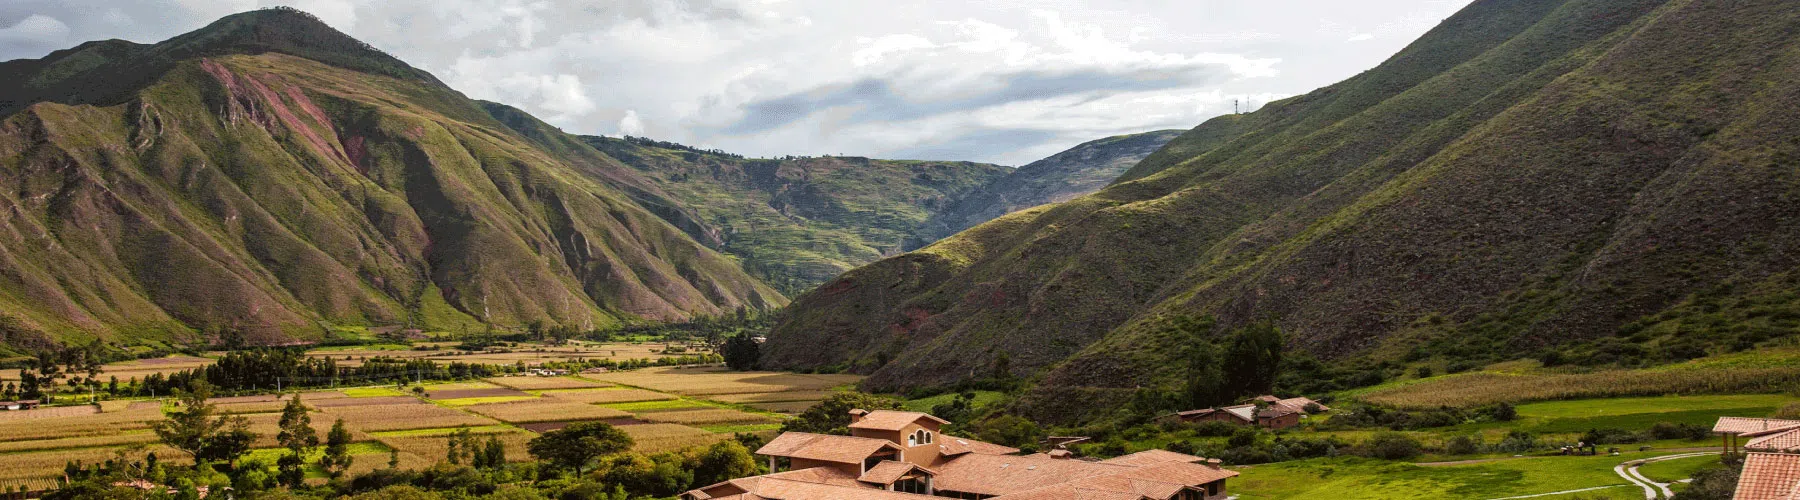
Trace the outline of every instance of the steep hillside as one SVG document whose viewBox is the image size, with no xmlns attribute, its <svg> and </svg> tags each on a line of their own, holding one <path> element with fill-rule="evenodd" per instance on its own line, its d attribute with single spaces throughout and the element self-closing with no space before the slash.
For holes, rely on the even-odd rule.
<svg viewBox="0 0 1800 500">
<path fill-rule="evenodd" d="M 786 291 L 800 291 L 830 279 L 844 271 L 900 252 L 909 239 L 915 238 L 925 221 L 959 197 L 1007 175 L 1011 169 L 994 165 L 966 162 L 879 160 L 856 157 L 817 157 L 778 159 L 755 159 L 650 140 L 583 136 L 582 140 L 605 154 L 637 169 L 666 195 L 667 205 L 691 211 L 693 216 L 682 215 L 697 238 L 714 243 L 718 249 L 741 258 L 752 273 Z"/>
<path fill-rule="evenodd" d="M 1800 99 L 1800 13 L 1783 1 L 1706 2 L 1690 0 L 1478 0 L 1372 71 L 1249 114 L 1215 118 L 1184 134 L 1096 194 L 999 218 L 920 250 L 860 268 L 797 299 L 763 350 L 774 367 L 840 365 L 871 374 L 876 388 L 940 385 L 987 371 L 1004 351 L 1016 373 L 1042 375 L 1025 407 L 1041 416 L 1066 417 L 1122 401 L 1136 387 L 1174 384 L 1183 340 L 1164 335 L 1163 319 L 1175 314 L 1216 316 L 1221 331 L 1270 317 L 1286 332 L 1290 348 L 1330 359 L 1508 359 L 1554 347 L 1591 363 L 1647 364 L 1754 346 L 1800 327 L 1795 268 L 1800 252 L 1800 117 L 1790 112 Z"/>
<path fill-rule="evenodd" d="M 224 328 L 238 328 L 265 342 L 318 336 L 322 324 L 421 324 L 445 328 L 485 321 L 507 325 L 535 319 L 593 328 L 631 318 L 674 318 L 783 304 L 784 297 L 642 206 L 619 186 L 651 186 L 630 170 L 590 150 L 580 156 L 553 146 L 579 141 L 521 134 L 439 81 L 293 10 L 267 10 L 230 16 L 205 28 L 149 47 L 116 41 L 91 43 L 37 61 L 9 61 L 0 79 L 9 112 L 0 129 L 0 305 L 3 342 L 15 348 L 97 336 L 120 341 L 187 341 Z"/>
<path fill-rule="evenodd" d="M 1048 203 L 1062 202 L 1097 191 L 1183 132 L 1179 130 L 1163 130 L 1110 137 L 1080 144 L 1070 149 L 1020 167 L 1010 174 L 972 191 L 937 211 L 921 230 L 920 239 L 914 247 L 921 246 L 1014 211 Z"/>
</svg>

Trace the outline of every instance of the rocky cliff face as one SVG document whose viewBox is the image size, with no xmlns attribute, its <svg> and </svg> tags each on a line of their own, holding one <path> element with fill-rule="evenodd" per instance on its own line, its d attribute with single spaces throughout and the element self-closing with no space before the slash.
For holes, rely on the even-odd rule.
<svg viewBox="0 0 1800 500">
<path fill-rule="evenodd" d="M 1800 118 L 1786 111 L 1800 102 L 1799 16 L 1783 1 L 1720 2 L 1673 0 L 1475 1 L 1378 68 L 1312 93 L 1271 104 L 1256 113 L 1215 118 L 1178 137 L 1097 194 L 1001 217 L 920 250 L 859 268 L 798 298 L 763 350 L 774 367 L 845 366 L 867 374 L 876 389 L 945 384 L 983 372 L 1004 352 L 1017 372 L 1042 374 L 1040 391 L 1064 397 L 1027 398 L 1028 409 L 1063 416 L 1119 402 L 1133 387 L 1172 383 L 1181 342 L 1157 327 L 1168 315 L 1214 315 L 1224 329 L 1271 317 L 1288 333 L 1289 348 L 1331 359 L 1417 355 L 1506 360 L 1547 347 L 1590 348 L 1599 357 L 1645 363 L 1749 346 L 1793 331 L 1800 308 L 1792 291 L 1800 244 L 1800 180 L 1795 174 Z"/>
</svg>

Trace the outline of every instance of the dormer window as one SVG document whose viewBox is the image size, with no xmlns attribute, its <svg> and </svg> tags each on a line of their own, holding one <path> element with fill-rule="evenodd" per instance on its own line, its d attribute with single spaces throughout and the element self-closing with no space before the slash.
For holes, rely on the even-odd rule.
<svg viewBox="0 0 1800 500">
<path fill-rule="evenodd" d="M 932 433 L 929 431 L 921 429 L 916 431 L 910 435 L 907 440 L 909 446 L 917 446 L 926 444 L 930 444 L 933 442 Z"/>
</svg>

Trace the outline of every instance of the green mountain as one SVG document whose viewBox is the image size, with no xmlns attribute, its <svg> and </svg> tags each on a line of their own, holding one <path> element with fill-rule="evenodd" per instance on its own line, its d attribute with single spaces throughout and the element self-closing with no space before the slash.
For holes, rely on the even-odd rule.
<svg viewBox="0 0 1800 500">
<path fill-rule="evenodd" d="M 763 348 L 768 364 L 781 368 L 838 366 L 870 374 L 875 389 L 943 385 L 988 373 L 1004 353 L 1014 374 L 1038 377 L 1023 407 L 1041 417 L 1066 418 L 1124 402 L 1139 387 L 1172 387 L 1185 372 L 1180 356 L 1189 340 L 1162 326 L 1174 315 L 1214 316 L 1220 333 L 1268 318 L 1284 330 L 1291 358 L 1317 357 L 1340 367 L 1357 360 L 1501 360 L 1533 355 L 1590 364 L 1652 364 L 1756 346 L 1800 327 L 1800 167 L 1800 114 L 1800 12 L 1782 0 L 1715 2 L 1691 0 L 1478 0 L 1378 67 L 1331 86 L 1247 114 L 1218 117 L 1188 131 L 1094 195 L 1004 216 L 914 252 L 857 269 L 798 298 Z"/>
<path fill-rule="evenodd" d="M 318 337 L 329 324 L 410 324 L 444 328 L 538 320 L 587 328 L 636 319 L 669 319 L 783 305 L 783 295 L 744 272 L 738 262 L 699 243 L 667 220 L 682 221 L 686 209 L 654 205 L 668 196 L 628 167 L 510 108 L 472 101 L 432 77 L 294 10 L 276 9 L 234 15 L 162 43 L 93 42 L 43 58 L 0 64 L 0 214 L 0 342 L 17 349 L 97 337 L 120 342 L 188 341 L 230 327 L 266 343 Z"/>
<path fill-rule="evenodd" d="M 1012 168 L 972 162 L 879 160 L 857 157 L 808 157 L 777 159 L 758 159 L 646 139 L 584 136 L 580 139 L 595 149 L 634 168 L 667 195 L 664 205 L 692 211 L 680 219 L 694 237 L 742 260 L 748 270 L 784 291 L 797 292 L 831 279 L 849 269 L 900 253 L 929 219 L 961 196 L 1008 176 Z"/>
<path fill-rule="evenodd" d="M 1097 191 L 1110 183 L 1141 160 L 1184 132 L 1180 130 L 1163 130 L 1110 137 L 1083 143 L 1067 150 L 1023 166 L 1009 174 L 958 198 L 935 213 L 920 231 L 920 243 L 927 244 L 1011 212 L 1044 204 L 1062 202 Z"/>
</svg>

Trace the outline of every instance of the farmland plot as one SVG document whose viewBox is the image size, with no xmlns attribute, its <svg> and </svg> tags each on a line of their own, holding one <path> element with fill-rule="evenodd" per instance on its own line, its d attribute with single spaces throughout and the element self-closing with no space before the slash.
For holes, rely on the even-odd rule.
<svg viewBox="0 0 1800 500">
<path fill-rule="evenodd" d="M 639 414 L 638 418 L 651 422 L 699 425 L 721 424 L 732 423 L 764 423 L 774 421 L 767 416 L 735 410 L 719 408 L 706 409 L 650 412 Z"/>
<path fill-rule="evenodd" d="M 69 417 L 0 421 L 0 441 L 14 441 L 109 435 L 131 431 L 148 429 L 149 422 L 162 419 L 162 414 L 157 404 L 137 405 L 122 411 Z"/>
<path fill-rule="evenodd" d="M 446 459 L 448 448 L 448 434 L 435 436 L 393 436 L 380 438 L 381 442 L 405 455 L 409 454 L 434 462 Z M 504 445 L 508 461 L 525 461 L 530 459 L 525 443 L 538 435 L 528 432 L 515 431 L 511 432 L 479 434 L 474 436 L 478 444 L 484 445 L 490 437 L 498 437 Z"/>
<path fill-rule="evenodd" d="M 60 477 L 66 464 L 71 461 L 78 461 L 89 464 L 100 462 L 118 457 L 120 449 L 106 448 L 89 448 L 83 449 L 61 450 L 6 454 L 0 461 L 0 482 L 7 482 L 19 480 Z M 158 445 L 149 447 L 141 451 L 123 454 L 129 460 L 142 460 L 147 453 L 156 453 L 160 462 L 172 465 L 183 465 L 192 463 L 191 459 L 181 452 L 165 446 Z"/>
<path fill-rule="evenodd" d="M 398 405 L 380 405 L 329 407 L 322 410 L 333 419 L 340 417 L 344 418 L 348 427 L 367 432 L 433 428 L 443 427 L 496 425 L 495 421 L 460 411 L 427 404 L 402 404 Z"/>
<path fill-rule="evenodd" d="M 806 390 L 822 390 L 858 382 L 862 377 L 854 375 L 824 375 L 769 372 L 735 372 L 720 368 L 691 368 L 658 367 L 631 371 L 589 375 L 593 378 L 614 383 L 685 395 L 699 395 L 703 396 L 783 392 Z"/>
<path fill-rule="evenodd" d="M 503 386 L 520 390 L 575 389 L 608 387 L 612 384 L 579 378 L 563 376 L 551 377 L 516 376 L 512 377 L 500 377 L 485 379 L 488 381 Z"/>
<path fill-rule="evenodd" d="M 638 389 L 591 389 L 589 390 L 568 390 L 546 391 L 539 392 L 543 396 L 571 402 L 604 404 L 609 403 L 622 403 L 646 401 L 669 400 L 676 399 L 675 395 Z"/>
<path fill-rule="evenodd" d="M 731 438 L 731 435 L 710 433 L 704 430 L 677 424 L 643 424 L 617 427 L 634 438 L 633 450 L 644 453 L 655 453 L 676 450 L 694 446 L 708 445 Z"/>
<path fill-rule="evenodd" d="M 524 401 L 471 405 L 466 410 L 511 423 L 582 420 L 593 420 L 631 416 L 625 412 L 592 405 L 544 398 Z"/>
</svg>

